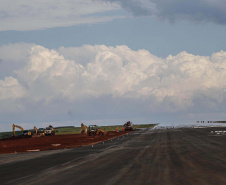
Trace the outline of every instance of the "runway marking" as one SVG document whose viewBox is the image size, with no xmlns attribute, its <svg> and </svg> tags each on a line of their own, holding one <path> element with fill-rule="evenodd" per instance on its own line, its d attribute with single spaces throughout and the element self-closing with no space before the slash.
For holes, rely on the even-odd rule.
<svg viewBox="0 0 226 185">
<path fill-rule="evenodd" d="M 53 146 L 60 146 L 62 144 L 50 144 Z"/>
<path fill-rule="evenodd" d="M 39 152 L 41 150 L 39 149 L 35 149 L 31 150 L 27 150 L 27 152 Z"/>
</svg>

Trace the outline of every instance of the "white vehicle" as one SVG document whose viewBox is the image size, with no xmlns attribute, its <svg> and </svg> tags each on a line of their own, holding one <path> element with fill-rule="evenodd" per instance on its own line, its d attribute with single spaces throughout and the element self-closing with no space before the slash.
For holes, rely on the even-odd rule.
<svg viewBox="0 0 226 185">
<path fill-rule="evenodd" d="M 47 126 L 44 132 L 45 134 L 46 135 L 55 135 L 55 128 L 53 128 L 50 124 L 48 128 Z"/>
</svg>

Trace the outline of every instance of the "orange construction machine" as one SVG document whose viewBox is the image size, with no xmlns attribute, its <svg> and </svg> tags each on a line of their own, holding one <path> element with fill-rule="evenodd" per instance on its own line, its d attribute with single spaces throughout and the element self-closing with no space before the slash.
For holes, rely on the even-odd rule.
<svg viewBox="0 0 226 185">
<path fill-rule="evenodd" d="M 104 129 L 100 129 L 97 125 L 89 125 L 88 127 L 86 126 L 82 123 L 81 126 L 81 134 L 85 133 L 86 134 L 90 136 L 93 135 L 93 136 L 98 135 L 108 135 L 108 132 L 103 130 Z"/>
</svg>

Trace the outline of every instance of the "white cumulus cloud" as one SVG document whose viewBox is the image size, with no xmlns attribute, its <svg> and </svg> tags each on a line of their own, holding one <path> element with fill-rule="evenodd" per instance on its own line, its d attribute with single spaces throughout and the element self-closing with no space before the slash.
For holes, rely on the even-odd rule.
<svg viewBox="0 0 226 185">
<path fill-rule="evenodd" d="M 226 77 L 226 69 L 225 60 L 226 52 L 222 51 L 215 53 L 211 56 L 198 56 L 183 52 L 180 53 L 175 56 L 169 56 L 164 59 L 154 56 L 146 50 L 142 50 L 134 51 L 126 46 L 109 47 L 100 45 L 95 46 L 85 45 L 78 48 L 59 48 L 60 51 L 50 50 L 41 46 L 36 46 L 32 47 L 26 67 L 17 71 L 17 76 L 22 82 L 28 86 L 32 97 L 47 99 L 56 98 L 60 96 L 70 99 L 75 99 L 84 98 L 89 96 L 98 97 L 105 95 L 109 95 L 113 97 L 119 97 L 139 99 L 140 98 L 153 98 L 160 102 L 170 101 L 180 107 L 192 106 L 197 93 L 202 93 L 218 101 L 219 97 L 206 93 L 211 89 L 217 89 L 223 92 L 226 85 L 223 79 Z"/>
<path fill-rule="evenodd" d="M 0 115 L 5 116 L 3 112 L 9 112 L 17 110 L 28 112 L 32 114 L 42 115 L 43 119 L 48 115 L 52 117 L 60 116 L 64 113 L 69 116 L 73 115 L 77 117 L 81 115 L 89 117 L 90 114 L 93 119 L 98 119 L 97 115 L 107 118 L 110 114 L 112 118 L 124 115 L 130 116 L 135 114 L 148 116 L 148 114 L 172 112 L 180 114 L 180 112 L 192 114 L 209 112 L 219 114 L 225 110 L 224 105 L 226 101 L 226 51 L 220 51 L 209 56 L 201 56 L 190 54 L 184 51 L 174 56 L 170 55 L 165 58 L 158 57 L 145 50 L 134 51 L 125 45 L 110 47 L 102 45 L 85 45 L 81 47 L 61 48 L 53 50 L 34 44 L 26 55 L 26 63 L 10 75 L 0 79 L 0 103 L 3 107 L 0 110 Z"/>
<path fill-rule="evenodd" d="M 30 48 L 35 44 L 21 43 L 14 43 L 16 44 L 12 44 L 2 45 L 0 47 L 0 79 L 5 77 L 6 76 L 11 76 L 15 70 L 21 69 L 26 63 Z"/>
<path fill-rule="evenodd" d="M 5 77 L 5 79 L 4 80 L 0 80 L 0 101 L 10 99 L 16 99 L 24 97 L 26 95 L 26 91 L 24 87 L 18 82 L 18 80 L 10 76 L 11 77 Z"/>
</svg>

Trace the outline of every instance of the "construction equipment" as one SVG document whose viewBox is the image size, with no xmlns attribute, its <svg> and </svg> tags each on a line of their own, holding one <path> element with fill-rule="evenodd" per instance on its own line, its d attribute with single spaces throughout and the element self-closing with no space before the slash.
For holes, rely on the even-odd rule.
<svg viewBox="0 0 226 185">
<path fill-rule="evenodd" d="M 34 132 L 37 136 L 38 134 L 38 128 L 37 130 L 36 126 L 34 126 Z"/>
<path fill-rule="evenodd" d="M 45 131 L 44 129 L 44 134 L 47 135 L 55 135 L 55 128 L 52 127 L 54 126 L 49 125 L 49 127 L 46 127 Z"/>
<path fill-rule="evenodd" d="M 81 134 L 85 133 L 86 135 L 87 133 L 87 126 L 85 126 L 82 122 L 81 124 Z"/>
<path fill-rule="evenodd" d="M 15 137 L 15 128 L 18 128 L 22 130 L 22 135 L 26 136 L 30 136 L 33 134 L 29 131 L 25 130 L 20 126 L 14 124 L 12 125 L 13 129 L 13 135 L 11 136 Z"/>
<path fill-rule="evenodd" d="M 41 128 L 37 129 L 36 125 L 35 127 L 34 125 L 34 130 L 33 131 L 35 134 L 35 136 L 43 136 L 45 135 L 44 131 L 45 133 L 45 129 Z"/>
<path fill-rule="evenodd" d="M 133 131 L 133 129 L 132 122 L 128 121 L 123 125 L 123 130 L 126 131 Z"/>
<path fill-rule="evenodd" d="M 22 133 L 23 136 L 32 136 L 32 132 L 28 131 L 29 130 L 24 130 Z"/>
<path fill-rule="evenodd" d="M 44 136 L 45 134 L 45 129 L 44 128 L 40 128 L 37 130 L 37 134 L 41 136 Z"/>
<path fill-rule="evenodd" d="M 91 136 L 91 135 L 95 136 L 96 135 L 108 135 L 108 132 L 103 130 L 104 129 L 100 129 L 97 125 L 89 125 L 88 129 L 87 130 L 87 135 Z"/>
</svg>

